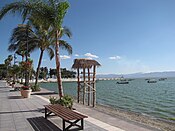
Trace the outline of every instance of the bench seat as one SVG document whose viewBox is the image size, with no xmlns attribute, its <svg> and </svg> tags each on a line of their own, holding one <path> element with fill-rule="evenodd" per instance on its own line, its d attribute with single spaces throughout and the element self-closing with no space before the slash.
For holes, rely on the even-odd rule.
<svg viewBox="0 0 175 131">
<path fill-rule="evenodd" d="M 53 104 L 55 105 L 44 105 L 45 109 L 45 118 L 47 119 L 48 116 L 52 113 L 53 113 L 59 117 L 62 118 L 63 122 L 63 131 L 67 130 L 73 126 L 75 126 L 79 127 L 79 129 L 83 130 L 84 126 L 84 122 L 83 119 L 88 117 L 86 116 L 81 114 L 70 109 L 64 107 L 64 106 L 57 104 Z M 70 125 L 67 127 L 65 127 L 65 122 L 69 123 Z M 81 125 L 78 125 L 77 122 L 79 122 L 81 119 Z"/>
</svg>

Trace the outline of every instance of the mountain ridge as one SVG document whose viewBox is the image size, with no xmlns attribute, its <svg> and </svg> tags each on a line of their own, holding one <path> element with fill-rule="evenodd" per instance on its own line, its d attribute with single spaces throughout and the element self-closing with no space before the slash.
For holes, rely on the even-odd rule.
<svg viewBox="0 0 175 131">
<path fill-rule="evenodd" d="M 175 71 L 166 71 L 162 72 L 157 72 L 143 73 L 139 73 L 125 74 L 97 74 L 97 78 L 116 78 L 120 77 L 129 78 L 146 78 L 161 77 L 175 77 Z"/>
</svg>

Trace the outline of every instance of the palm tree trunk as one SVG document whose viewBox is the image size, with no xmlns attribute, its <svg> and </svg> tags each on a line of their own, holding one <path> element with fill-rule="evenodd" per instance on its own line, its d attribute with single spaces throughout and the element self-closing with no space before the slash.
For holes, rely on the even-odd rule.
<svg viewBox="0 0 175 131">
<path fill-rule="evenodd" d="M 27 69 L 25 72 L 25 86 L 29 86 L 29 71 Z M 26 54 L 26 62 L 28 62 L 28 58 Z"/>
<path fill-rule="evenodd" d="M 57 79 L 59 94 L 60 98 L 63 97 L 64 94 L 63 93 L 62 81 L 61 76 L 60 59 L 59 54 L 59 43 L 58 38 L 60 34 L 60 33 L 57 29 L 56 34 L 56 40 L 55 55 L 56 65 L 57 75 Z"/>
<path fill-rule="evenodd" d="M 44 51 L 42 49 L 40 55 L 40 56 L 37 69 L 36 75 L 35 78 L 36 76 L 35 81 L 35 87 L 38 83 L 39 71 L 42 59 Z"/>
</svg>

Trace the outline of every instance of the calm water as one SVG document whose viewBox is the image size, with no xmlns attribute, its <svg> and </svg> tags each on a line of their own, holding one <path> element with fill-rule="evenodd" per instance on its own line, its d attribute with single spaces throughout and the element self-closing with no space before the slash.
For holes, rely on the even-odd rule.
<svg viewBox="0 0 175 131">
<path fill-rule="evenodd" d="M 131 80 L 129 84 L 116 84 L 116 80 L 106 81 L 97 81 L 97 103 L 100 104 L 111 106 L 115 108 L 120 108 L 126 110 L 135 112 L 140 113 L 146 115 L 153 116 L 157 118 L 170 119 L 174 119 L 175 121 L 175 78 L 168 78 L 167 80 L 163 81 L 157 81 L 157 83 L 148 83 L 143 79 L 136 79 L 132 81 Z M 64 82 L 63 85 L 65 94 L 69 94 L 75 96 L 76 96 L 77 88 L 77 83 L 75 82 Z M 57 83 L 40 83 L 41 87 L 51 90 L 58 92 L 57 91 Z"/>
</svg>

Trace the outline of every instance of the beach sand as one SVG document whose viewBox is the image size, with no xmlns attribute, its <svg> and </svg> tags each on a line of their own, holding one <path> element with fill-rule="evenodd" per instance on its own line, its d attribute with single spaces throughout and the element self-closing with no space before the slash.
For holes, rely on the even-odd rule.
<svg viewBox="0 0 175 131">
<path fill-rule="evenodd" d="M 119 118 L 124 120 L 129 121 L 127 120 L 132 121 L 138 123 L 144 124 L 144 125 L 156 128 L 161 130 L 168 131 L 175 131 L 175 121 L 167 121 L 158 119 L 148 116 L 147 116 L 140 114 L 136 113 L 123 110 L 119 109 L 114 109 L 114 108 L 101 105 L 98 104 L 95 108 L 97 110 Z"/>
<path fill-rule="evenodd" d="M 96 110 L 105 114 L 112 115 L 110 116 L 116 117 L 123 120 L 131 122 L 134 122 L 135 124 L 139 123 L 137 124 L 142 124 L 146 126 L 155 128 L 159 130 L 168 131 L 175 131 L 175 121 L 167 121 L 158 119 L 148 116 L 147 116 L 133 112 L 126 111 L 121 109 L 117 109 L 110 107 L 102 105 L 97 104 L 95 108 L 93 109 Z M 40 94 L 42 94 L 42 96 L 49 99 L 50 96 L 53 96 L 58 97 L 58 94 L 52 92 L 49 94 L 43 92 L 47 92 L 47 90 L 43 88 L 40 89 L 42 89 L 41 92 L 37 92 Z M 73 101 L 76 103 L 76 100 Z"/>
</svg>

